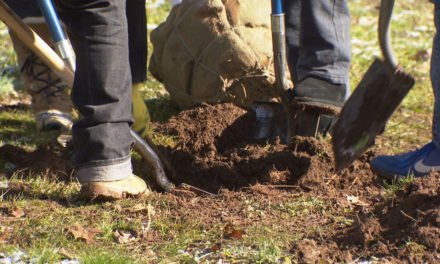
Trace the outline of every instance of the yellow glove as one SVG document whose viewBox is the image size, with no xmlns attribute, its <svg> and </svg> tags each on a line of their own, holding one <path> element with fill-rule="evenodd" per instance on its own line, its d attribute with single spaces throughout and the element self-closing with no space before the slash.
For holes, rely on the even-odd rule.
<svg viewBox="0 0 440 264">
<path fill-rule="evenodd" d="M 148 134 L 150 127 L 151 120 L 147 106 L 141 95 L 139 91 L 141 84 L 133 84 L 132 87 L 132 92 L 133 114 L 134 122 L 131 128 L 135 131 L 142 137 L 146 136 Z"/>
</svg>

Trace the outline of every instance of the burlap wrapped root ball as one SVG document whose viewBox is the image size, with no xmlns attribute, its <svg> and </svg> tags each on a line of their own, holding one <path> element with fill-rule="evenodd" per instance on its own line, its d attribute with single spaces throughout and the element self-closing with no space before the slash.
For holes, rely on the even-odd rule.
<svg viewBox="0 0 440 264">
<path fill-rule="evenodd" d="M 167 20 L 151 33 L 151 39 L 154 49 L 150 62 L 150 71 L 156 79 L 162 82 L 174 101 L 182 108 L 190 107 L 204 102 L 208 103 L 231 102 L 243 106 L 249 106 L 255 101 L 274 101 L 277 96 L 277 92 L 273 85 L 275 80 L 273 70 L 273 58 L 270 22 L 270 2 L 258 0 L 184 0 L 181 4 L 173 8 Z"/>
</svg>

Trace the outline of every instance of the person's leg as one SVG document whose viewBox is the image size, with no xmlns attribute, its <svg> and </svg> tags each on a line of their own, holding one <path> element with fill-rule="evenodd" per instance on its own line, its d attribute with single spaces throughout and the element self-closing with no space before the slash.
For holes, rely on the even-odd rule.
<svg viewBox="0 0 440 264">
<path fill-rule="evenodd" d="M 132 88 L 133 115 L 134 121 L 132 128 L 141 135 L 148 133 L 150 120 L 150 117 L 147 106 L 144 101 L 139 90 L 147 78 L 147 57 L 148 47 L 147 43 L 146 12 L 145 6 L 146 2 L 145 0 L 127 0 L 126 8 L 128 29 L 129 51 L 129 60 L 133 83 Z"/>
<path fill-rule="evenodd" d="M 297 83 L 299 78 L 297 74 L 297 67 L 299 55 L 300 43 L 300 33 L 301 23 L 300 14 L 301 14 L 300 10 L 301 0 L 283 0 L 283 5 L 285 14 L 286 26 L 286 40 L 287 58 L 287 62 L 289 67 L 292 80 Z"/>
<path fill-rule="evenodd" d="M 32 100 L 31 107 L 35 115 L 36 126 L 38 130 L 69 130 L 72 125 L 72 114 L 73 107 L 70 100 L 69 87 L 64 83 L 34 54 L 18 39 L 11 30 L 10 34 L 21 72 L 21 78 L 27 91 L 31 96 Z M 32 29 L 50 45 L 52 41 L 50 33 L 40 12 L 36 1 L 14 0 L 7 0 L 6 2 L 23 20 Z"/>
<path fill-rule="evenodd" d="M 434 21 L 436 28 L 436 33 L 434 37 L 433 44 L 431 62 L 431 69 L 430 71 L 431 81 L 435 98 L 434 104 L 434 108 L 432 133 L 433 141 L 436 147 L 440 149 L 440 95 L 440 0 L 435 0 L 435 10 Z"/>
<path fill-rule="evenodd" d="M 434 37 L 433 44 L 431 62 L 431 80 L 435 98 L 434 105 L 434 109 L 432 127 L 432 141 L 420 149 L 410 152 L 398 155 L 384 156 L 379 156 L 371 160 L 371 168 L 380 176 L 391 179 L 413 175 L 417 177 L 428 175 L 432 170 L 440 171 L 440 129 L 439 125 L 440 117 L 440 47 L 440 0 L 434 0 L 435 8 L 434 22 L 436 26 L 436 33 Z"/>
<path fill-rule="evenodd" d="M 299 33 L 299 45 L 297 61 L 293 69 L 297 85 L 295 91 L 298 100 L 321 102 L 341 106 L 345 100 L 349 90 L 348 78 L 350 63 L 350 17 L 347 2 L 340 0 L 302 0 L 300 6 L 300 15 L 301 23 Z"/>
<path fill-rule="evenodd" d="M 296 103 L 305 105 L 296 115 L 296 135 L 309 136 L 316 136 L 317 132 L 324 135 L 328 133 L 335 122 L 335 116 L 350 93 L 348 77 L 350 62 L 350 16 L 346 1 L 338 0 L 283 0 L 284 8 L 286 15 L 286 29 L 287 57 L 290 73 L 294 84 L 294 88 L 290 95 Z M 325 110 L 326 114 L 316 111 L 316 107 Z M 313 107 L 312 110 L 305 106 Z"/>
<path fill-rule="evenodd" d="M 132 75 L 132 83 L 141 83 L 146 81 L 147 67 L 147 52 L 148 54 L 146 19 L 146 10 L 145 8 L 146 0 L 126 0 L 126 9 L 128 30 L 129 50 L 129 62 Z"/>
<path fill-rule="evenodd" d="M 74 44 L 77 52 L 77 66 L 72 94 L 72 100 L 82 117 L 74 124 L 72 132 L 75 152 L 72 160 L 76 168 L 76 175 L 86 191 L 91 191 L 90 195 L 111 193 L 113 198 L 121 198 L 115 194 L 122 196 L 126 194 L 142 194 L 146 189 L 145 183 L 140 179 L 132 177 L 130 150 L 133 143 L 133 139 L 130 133 L 130 126 L 132 122 L 131 95 L 131 76 L 129 64 L 127 23 L 125 1 L 115 0 L 59 0 L 58 6 L 66 24 L 71 30 Z"/>
</svg>

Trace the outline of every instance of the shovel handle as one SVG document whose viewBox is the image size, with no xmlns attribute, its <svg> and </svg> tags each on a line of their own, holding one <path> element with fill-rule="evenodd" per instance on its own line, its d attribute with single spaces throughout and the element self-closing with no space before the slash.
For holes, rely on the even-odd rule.
<svg viewBox="0 0 440 264">
<path fill-rule="evenodd" d="M 64 81 L 70 86 L 73 84 L 74 75 L 73 72 L 50 46 L 43 40 L 31 29 L 25 24 L 22 21 L 9 7 L 4 1 L 0 0 L 0 18 L 16 35 L 27 47 L 31 50 Z"/>
<path fill-rule="evenodd" d="M 282 0 L 272 0 L 272 14 L 277 15 L 279 15 L 283 13 Z"/>
<path fill-rule="evenodd" d="M 378 29 L 379 41 L 380 46 L 384 60 L 386 66 L 390 72 L 394 73 L 398 67 L 398 63 L 391 46 L 390 27 L 392 14 L 394 6 L 395 0 L 381 0 L 380 6 L 379 19 L 379 25 Z"/>
<path fill-rule="evenodd" d="M 56 49 L 61 57 L 74 72 L 75 69 L 75 53 L 72 47 L 70 40 L 67 38 L 56 11 L 54 6 L 51 0 L 37 0 L 43 15 L 51 33 L 54 43 Z"/>
</svg>

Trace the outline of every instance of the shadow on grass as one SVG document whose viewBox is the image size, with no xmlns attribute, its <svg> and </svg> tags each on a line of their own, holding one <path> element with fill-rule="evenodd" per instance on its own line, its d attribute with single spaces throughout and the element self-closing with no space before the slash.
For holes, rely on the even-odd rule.
<svg viewBox="0 0 440 264">
<path fill-rule="evenodd" d="M 181 110 L 177 105 L 173 103 L 171 99 L 168 97 L 162 97 L 158 98 L 146 100 L 146 103 L 149 109 L 150 114 L 152 122 L 161 122 L 159 123 L 165 122 L 168 120 L 172 117 L 178 114 Z"/>
</svg>

